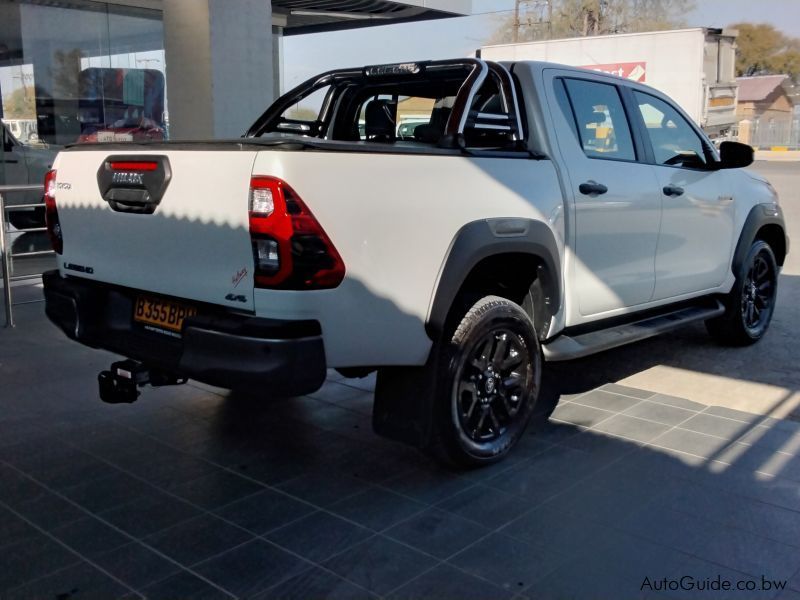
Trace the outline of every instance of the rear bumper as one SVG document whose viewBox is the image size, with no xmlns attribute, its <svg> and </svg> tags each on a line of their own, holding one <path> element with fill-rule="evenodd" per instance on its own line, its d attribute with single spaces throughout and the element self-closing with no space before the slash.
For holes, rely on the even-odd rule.
<svg viewBox="0 0 800 600">
<path fill-rule="evenodd" d="M 297 395 L 313 392 L 321 386 L 326 376 L 326 363 L 320 325 L 315 321 L 283 321 L 230 313 L 214 306 L 200 307 L 199 314 L 185 320 L 181 337 L 174 337 L 147 330 L 132 319 L 136 291 L 70 277 L 63 279 L 56 270 L 43 275 L 47 317 L 69 337 L 86 345 L 107 350 L 142 362 L 155 368 L 224 388 L 257 390 L 272 395 Z"/>
</svg>

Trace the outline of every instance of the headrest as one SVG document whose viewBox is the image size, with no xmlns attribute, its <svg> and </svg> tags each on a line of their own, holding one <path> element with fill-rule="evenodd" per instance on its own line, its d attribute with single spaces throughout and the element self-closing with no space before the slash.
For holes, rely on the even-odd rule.
<svg viewBox="0 0 800 600">
<path fill-rule="evenodd" d="M 414 134 L 415 140 L 433 144 L 438 143 L 441 138 L 444 134 L 445 128 L 451 112 L 451 108 L 447 107 L 437 107 L 432 110 L 429 123 L 417 126 L 414 130 Z"/>
<path fill-rule="evenodd" d="M 394 139 L 396 130 L 396 123 L 397 103 L 391 100 L 379 99 L 375 99 L 367 103 L 365 110 L 365 132 L 367 139 L 378 137 Z"/>
<path fill-rule="evenodd" d="M 580 111 L 578 116 L 582 126 L 595 125 L 601 125 L 606 122 L 607 116 L 605 112 L 593 110 L 592 111 L 584 110 L 585 111 Z"/>
</svg>

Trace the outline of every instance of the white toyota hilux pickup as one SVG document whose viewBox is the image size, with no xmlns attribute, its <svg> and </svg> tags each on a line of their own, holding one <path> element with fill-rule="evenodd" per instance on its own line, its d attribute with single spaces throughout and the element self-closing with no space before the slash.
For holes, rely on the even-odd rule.
<svg viewBox="0 0 800 600">
<path fill-rule="evenodd" d="M 60 267 L 44 276 L 47 316 L 73 339 L 126 357 L 99 375 L 101 398 L 113 402 L 133 402 L 143 384 L 163 385 L 194 379 L 224 388 L 253 390 L 266 396 L 307 394 L 321 387 L 328 367 L 354 377 L 378 370 L 373 421 L 376 432 L 430 450 L 453 463 L 475 466 L 501 460 L 519 439 L 536 405 L 543 362 L 582 357 L 702 319 L 720 342 L 748 345 L 764 336 L 775 306 L 778 275 L 789 247 L 781 210 L 771 184 L 744 168 L 754 160 L 751 147 L 725 141 L 718 150 L 671 99 L 649 87 L 604 74 L 539 62 L 494 63 L 475 58 L 337 69 L 310 80 L 275 101 L 240 140 L 77 145 L 60 152 L 46 180 L 47 220 Z M 319 112 L 314 120 L 291 119 L 293 107 L 318 97 Z M 430 114 L 420 123 L 420 106 Z"/>
</svg>

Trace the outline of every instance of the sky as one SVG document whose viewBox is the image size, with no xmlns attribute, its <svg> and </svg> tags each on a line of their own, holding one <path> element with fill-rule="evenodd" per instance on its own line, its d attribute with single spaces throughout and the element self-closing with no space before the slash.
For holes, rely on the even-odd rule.
<svg viewBox="0 0 800 600">
<path fill-rule="evenodd" d="M 501 19 L 513 10 L 514 0 L 474 0 L 473 16 L 414 23 L 372 27 L 340 32 L 284 37 L 284 72 L 283 91 L 290 89 L 306 79 L 329 69 L 374 64 L 465 56 L 484 44 Z M 765 22 L 773 25 L 788 35 L 800 37 L 800 0 L 695 0 L 695 8 L 685 16 L 688 26 L 723 27 L 739 21 Z"/>
</svg>

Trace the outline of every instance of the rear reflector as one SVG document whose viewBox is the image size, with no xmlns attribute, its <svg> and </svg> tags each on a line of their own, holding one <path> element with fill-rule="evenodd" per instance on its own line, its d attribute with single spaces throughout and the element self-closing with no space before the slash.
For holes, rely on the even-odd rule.
<svg viewBox="0 0 800 600">
<path fill-rule="evenodd" d="M 154 171 L 159 167 L 157 162 L 144 161 L 140 162 L 123 161 L 110 162 L 110 168 L 115 171 Z"/>
<path fill-rule="evenodd" d="M 47 233 L 54 251 L 58 254 L 63 254 L 63 238 L 56 203 L 55 193 L 56 189 L 56 170 L 50 170 L 45 174 L 44 185 L 45 217 Z"/>
<path fill-rule="evenodd" d="M 275 239 L 257 238 L 253 239 L 254 256 L 256 263 L 256 271 L 259 273 L 273 275 L 278 272 L 280 267 L 279 248 L 278 243 Z"/>
</svg>

